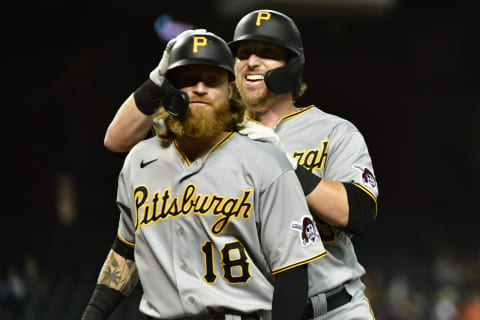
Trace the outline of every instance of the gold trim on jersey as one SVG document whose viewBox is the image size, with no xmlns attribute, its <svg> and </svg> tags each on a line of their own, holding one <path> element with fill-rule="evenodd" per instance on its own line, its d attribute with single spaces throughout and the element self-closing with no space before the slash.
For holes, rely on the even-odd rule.
<svg viewBox="0 0 480 320">
<path fill-rule="evenodd" d="M 371 305 L 368 299 L 366 298 L 361 299 L 366 302 L 368 305 L 370 315 L 372 320 L 376 320 L 375 319 Z"/>
<path fill-rule="evenodd" d="M 139 185 L 134 188 L 133 194 L 136 214 L 135 225 L 135 233 L 143 226 L 157 223 L 172 217 L 186 216 L 192 213 L 198 215 L 205 215 L 209 213 L 213 216 L 221 216 L 211 225 L 210 232 L 214 235 L 220 235 L 226 228 L 232 218 L 236 219 L 240 218 L 244 220 L 250 219 L 250 213 L 254 205 L 248 200 L 253 193 L 254 189 L 242 190 L 242 198 L 221 196 L 216 194 L 206 195 L 200 194 L 196 194 L 196 186 L 193 184 L 188 184 L 185 188 L 181 197 L 171 195 L 171 188 L 156 191 L 150 199 L 150 191 L 146 185 Z"/>
<path fill-rule="evenodd" d="M 306 112 L 315 107 L 316 106 L 312 105 L 311 106 L 300 108 L 297 109 L 299 110 L 291 114 L 285 116 L 280 119 L 279 123 L 283 121 L 288 120 L 292 118 L 296 117 Z"/>
<path fill-rule="evenodd" d="M 117 232 L 117 236 L 119 239 L 121 241 L 128 246 L 133 248 L 134 246 L 135 248 L 135 243 L 130 242 L 124 239 L 122 235 L 121 236 L 120 231 L 118 228 Z"/>
<path fill-rule="evenodd" d="M 378 210 L 377 200 L 375 196 L 369 189 L 362 185 L 357 183 L 353 183 L 353 185 L 359 188 L 365 192 L 374 200 L 375 204 L 375 217 L 377 216 Z"/>
<path fill-rule="evenodd" d="M 283 121 L 288 120 L 292 118 L 296 117 L 312 109 L 313 108 L 317 108 L 313 105 L 311 105 L 311 106 L 299 108 L 297 108 L 298 110 L 292 113 L 282 117 L 277 123 L 276 125 L 277 125 Z M 246 120 L 252 121 L 262 126 L 266 126 L 265 125 L 258 121 L 248 116 L 245 116 Z"/>
<path fill-rule="evenodd" d="M 175 138 L 173 141 L 173 146 L 174 144 L 175 149 L 183 159 L 186 165 L 186 166 L 190 166 L 191 163 L 187 156 L 183 153 L 179 146 Z"/>
<path fill-rule="evenodd" d="M 219 141 L 212 147 L 210 149 L 204 157 L 202 161 L 205 164 L 206 160 L 211 153 L 229 140 L 236 132 L 230 132 L 223 138 Z M 184 160 L 186 165 L 186 166 L 190 166 L 191 164 L 190 160 L 188 158 L 185 154 L 180 148 L 176 139 L 174 139 L 173 142 L 175 149 Z"/>
<path fill-rule="evenodd" d="M 212 152 L 216 149 L 218 148 L 225 143 L 230 139 L 231 139 L 236 132 L 231 132 L 221 140 L 218 142 L 211 148 L 203 159 L 203 163 L 205 163 L 206 160 L 211 153 Z"/>
<path fill-rule="evenodd" d="M 325 251 L 315 256 L 308 259 L 302 260 L 292 264 L 273 270 L 272 273 L 273 275 L 290 269 L 304 264 L 309 263 L 313 261 L 317 260 L 326 256 L 327 254 L 327 252 Z"/>
</svg>

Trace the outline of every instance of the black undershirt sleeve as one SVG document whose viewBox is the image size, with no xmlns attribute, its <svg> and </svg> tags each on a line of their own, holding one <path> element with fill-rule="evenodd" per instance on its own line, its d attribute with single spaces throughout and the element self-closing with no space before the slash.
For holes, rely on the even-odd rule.
<svg viewBox="0 0 480 320">
<path fill-rule="evenodd" d="M 308 297 L 308 263 L 300 266 L 284 271 L 275 275 L 275 283 L 272 306 L 272 320 L 298 320 L 302 319 Z"/>
<path fill-rule="evenodd" d="M 130 246 L 129 246 L 123 242 L 116 236 L 113 243 L 111 248 L 118 254 L 123 257 L 127 259 L 135 261 L 134 260 L 134 248 Z"/>
<path fill-rule="evenodd" d="M 343 229 L 355 235 L 360 236 L 364 236 L 375 220 L 377 213 L 377 204 L 375 199 L 365 191 L 351 183 L 343 183 L 347 192 L 349 208 L 349 217 L 347 226 Z"/>
</svg>

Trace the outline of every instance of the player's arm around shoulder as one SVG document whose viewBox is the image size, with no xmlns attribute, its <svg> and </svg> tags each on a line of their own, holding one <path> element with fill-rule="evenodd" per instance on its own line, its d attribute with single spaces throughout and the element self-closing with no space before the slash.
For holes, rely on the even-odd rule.
<svg viewBox="0 0 480 320">
<path fill-rule="evenodd" d="M 141 112 L 136 105 L 133 94 L 129 96 L 118 110 L 108 127 L 104 139 L 104 146 L 112 152 L 124 153 L 129 151 L 133 146 L 144 138 L 148 133 L 153 123 L 153 115 L 147 115 Z"/>
<path fill-rule="evenodd" d="M 373 171 L 372 163 L 364 137 L 354 125 L 348 121 L 341 119 L 332 130 L 330 137 L 330 145 L 325 166 L 325 177 L 307 198 L 309 204 L 313 212 L 327 223 L 345 230 L 355 235 L 365 235 L 369 228 L 374 222 L 377 215 L 377 205 L 378 187 Z"/>
</svg>

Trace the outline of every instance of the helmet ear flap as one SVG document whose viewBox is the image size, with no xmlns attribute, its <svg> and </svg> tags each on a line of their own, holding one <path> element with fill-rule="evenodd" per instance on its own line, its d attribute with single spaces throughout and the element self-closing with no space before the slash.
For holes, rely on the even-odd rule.
<svg viewBox="0 0 480 320">
<path fill-rule="evenodd" d="M 305 60 L 303 54 L 302 55 L 291 58 L 286 65 L 267 71 L 264 77 L 264 80 L 268 89 L 272 92 L 276 94 L 282 94 L 291 92 L 295 92 L 300 87 L 302 80 L 303 69 Z"/>
</svg>

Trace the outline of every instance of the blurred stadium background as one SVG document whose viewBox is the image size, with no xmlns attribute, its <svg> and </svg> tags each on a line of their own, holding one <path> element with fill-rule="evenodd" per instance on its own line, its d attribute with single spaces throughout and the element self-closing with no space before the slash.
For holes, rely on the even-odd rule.
<svg viewBox="0 0 480 320">
<path fill-rule="evenodd" d="M 116 110 L 127 96 L 142 83 L 159 61 L 167 38 L 185 26 L 204 27 L 230 41 L 237 20 L 250 10 L 268 8 L 282 11 L 294 19 L 302 32 L 307 60 L 304 78 L 310 88 L 296 105 L 303 106 L 312 104 L 352 121 L 366 137 L 380 189 L 378 219 L 368 235 L 354 239 L 360 262 L 368 269 L 364 279 L 377 320 L 467 320 L 480 319 L 480 247 L 478 238 L 480 161 L 479 20 L 480 4 L 474 1 L 336 0 L 136 1 L 97 1 L 67 2 L 56 0 L 11 2 L 2 19 L 2 63 L 4 111 L 2 130 L 7 146 L 4 173 L 6 177 L 3 217 L 1 222 L 0 319 L 78 319 L 94 287 L 99 270 L 115 234 L 117 222 L 116 195 L 117 177 L 125 155 L 108 152 L 103 146 L 104 133 Z M 111 319 L 144 319 L 137 311 L 141 287 L 115 311 Z"/>
</svg>

